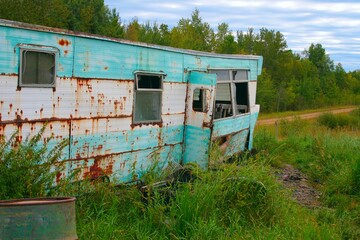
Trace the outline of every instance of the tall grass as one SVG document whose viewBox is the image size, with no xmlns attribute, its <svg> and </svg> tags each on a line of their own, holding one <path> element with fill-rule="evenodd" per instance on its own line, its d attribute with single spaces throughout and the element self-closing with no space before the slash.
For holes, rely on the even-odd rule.
<svg viewBox="0 0 360 240">
<path fill-rule="evenodd" d="M 178 183 L 167 189 L 152 189 L 152 194 L 147 196 L 144 201 L 135 185 L 122 188 L 102 184 L 97 186 L 93 194 L 88 194 L 78 197 L 78 234 L 81 239 L 302 239 L 306 236 L 317 239 L 338 239 L 339 235 L 335 228 L 329 224 L 319 222 L 308 210 L 303 208 L 293 201 L 290 192 L 283 188 L 274 175 L 274 170 L 263 155 L 259 154 L 255 157 L 242 158 L 232 164 L 221 164 L 209 171 L 197 172 L 197 178 L 190 182 Z M 167 192 L 171 192 L 169 201 Z"/>
<path fill-rule="evenodd" d="M 354 124 L 360 120 L 359 110 L 356 110 L 348 115 L 330 115 L 326 114 L 319 117 L 318 121 L 312 122 L 299 120 L 291 121 L 282 121 L 278 126 L 279 135 L 276 139 L 274 132 L 264 128 L 256 133 L 254 146 L 261 150 L 261 154 L 268 159 L 276 159 L 270 162 L 272 166 L 278 166 L 282 163 L 292 164 L 308 175 L 310 179 L 322 194 L 321 201 L 323 206 L 314 212 L 314 216 L 318 221 L 340 227 L 336 230 L 342 239 L 360 239 L 360 180 L 359 176 L 360 170 L 360 139 L 358 133 Z M 348 121 L 343 119 L 352 119 Z"/>
</svg>

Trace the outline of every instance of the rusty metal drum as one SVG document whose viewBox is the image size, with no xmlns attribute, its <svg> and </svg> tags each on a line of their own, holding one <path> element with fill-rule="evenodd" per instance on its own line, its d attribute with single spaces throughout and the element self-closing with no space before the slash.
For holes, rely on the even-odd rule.
<svg viewBox="0 0 360 240">
<path fill-rule="evenodd" d="M 45 198 L 23 199 L 0 201 L 0 240 L 7 239 L 60 239 L 64 240 L 77 239 L 75 212 L 75 198 L 71 197 L 59 197 L 55 198 Z"/>
</svg>

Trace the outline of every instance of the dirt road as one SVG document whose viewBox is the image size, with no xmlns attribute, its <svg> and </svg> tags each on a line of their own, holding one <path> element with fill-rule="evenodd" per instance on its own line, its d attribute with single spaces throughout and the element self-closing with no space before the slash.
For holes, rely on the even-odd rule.
<svg viewBox="0 0 360 240">
<path fill-rule="evenodd" d="M 318 112 L 308 113 L 306 114 L 294 115 L 286 117 L 276 118 L 258 120 L 256 125 L 269 125 L 274 124 L 279 120 L 283 119 L 288 120 L 290 120 L 294 118 L 294 116 L 298 117 L 301 119 L 312 119 L 317 117 L 324 113 L 328 113 L 327 112 L 335 114 L 351 112 L 353 110 L 357 108 L 358 107 L 350 107 L 352 108 L 348 108 L 340 109 L 330 110 Z"/>
</svg>

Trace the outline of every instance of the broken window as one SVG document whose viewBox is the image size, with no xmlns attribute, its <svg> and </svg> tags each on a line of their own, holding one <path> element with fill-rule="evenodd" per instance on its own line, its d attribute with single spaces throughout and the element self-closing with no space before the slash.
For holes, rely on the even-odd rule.
<svg viewBox="0 0 360 240">
<path fill-rule="evenodd" d="M 247 113 L 249 109 L 248 110 L 249 105 L 248 98 L 248 82 L 240 82 L 235 84 L 234 88 L 235 86 L 236 100 L 236 114 L 238 114 Z"/>
<path fill-rule="evenodd" d="M 231 117 L 235 115 L 242 114 L 249 112 L 249 108 L 248 79 L 248 70 L 212 70 L 209 72 L 217 74 L 216 94 L 215 101 L 215 111 L 214 118 L 217 119 Z"/>
<path fill-rule="evenodd" d="M 210 91 L 207 89 L 201 89 L 197 88 L 199 89 L 195 89 L 193 93 L 193 110 L 197 112 L 204 112 L 204 113 L 208 112 L 209 108 L 210 95 Z"/>
<path fill-rule="evenodd" d="M 19 87 L 55 87 L 56 71 L 56 52 L 48 51 L 41 51 L 25 49 L 20 49 L 20 70 Z"/>
<path fill-rule="evenodd" d="M 162 90 L 162 83 L 163 75 L 158 74 L 142 73 L 136 73 L 135 91 L 134 122 L 137 123 L 156 122 L 161 121 L 161 112 Z"/>
</svg>

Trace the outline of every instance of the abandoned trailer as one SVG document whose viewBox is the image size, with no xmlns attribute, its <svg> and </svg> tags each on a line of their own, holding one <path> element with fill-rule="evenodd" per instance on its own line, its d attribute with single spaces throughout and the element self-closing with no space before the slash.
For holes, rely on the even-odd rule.
<svg viewBox="0 0 360 240">
<path fill-rule="evenodd" d="M 255 105 L 257 79 L 262 67 L 262 56 L 231 55 L 215 54 L 133 42 L 100 36 L 4 20 L 0 20 L 0 136 L 10 137 L 17 129 L 19 133 L 19 141 L 34 135 L 47 123 L 44 139 L 52 135 L 56 138 L 51 141 L 54 145 L 64 139 L 69 139 L 70 145 L 63 151 L 62 160 L 66 162 L 66 168 L 61 177 L 65 176 L 76 169 L 80 169 L 81 178 L 93 178 L 103 175 L 109 176 L 120 182 L 126 182 L 141 176 L 155 161 L 163 167 L 172 162 L 182 164 L 193 162 L 206 169 L 208 163 L 210 142 L 219 141 L 225 157 L 252 148 L 254 127 L 259 113 L 259 105 Z"/>
</svg>

